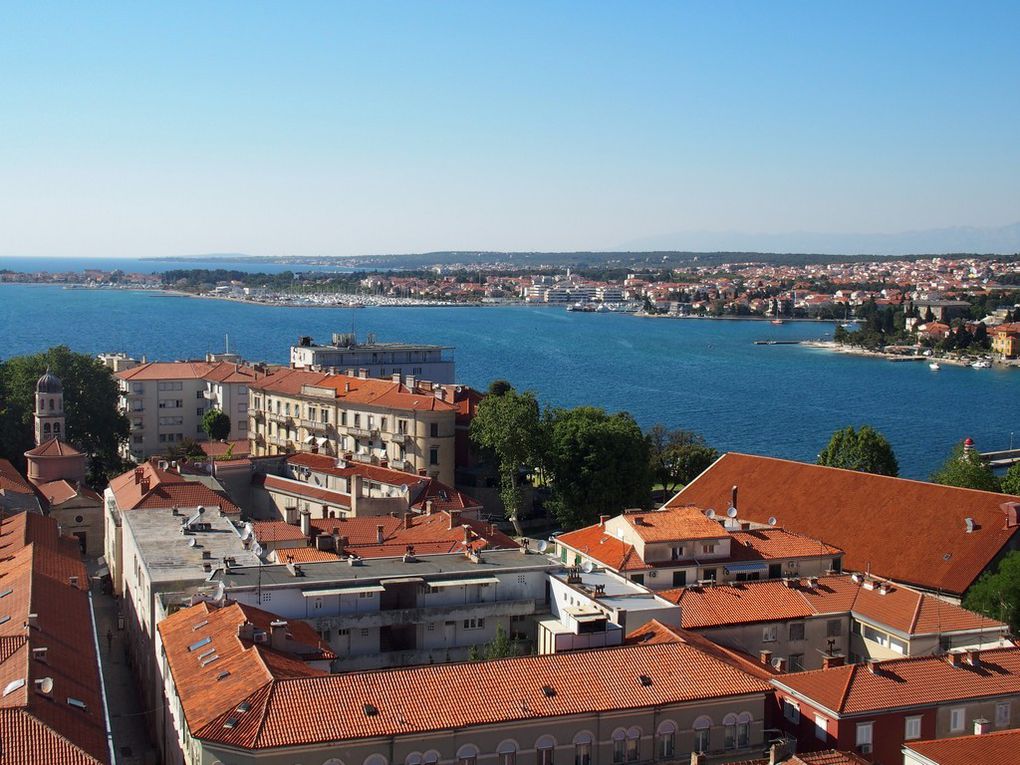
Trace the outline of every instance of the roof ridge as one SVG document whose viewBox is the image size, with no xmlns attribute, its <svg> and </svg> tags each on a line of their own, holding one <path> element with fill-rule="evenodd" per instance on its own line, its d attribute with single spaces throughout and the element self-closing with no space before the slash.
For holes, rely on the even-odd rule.
<svg viewBox="0 0 1020 765">
<path fill-rule="evenodd" d="M 908 634 L 914 634 L 915 630 L 920 614 L 921 607 L 924 600 L 924 596 L 922 592 L 915 592 L 917 599 L 909 625 Z"/>
<path fill-rule="evenodd" d="M 859 667 L 857 664 L 852 664 L 846 682 L 840 695 L 838 706 L 836 711 L 842 711 L 846 703 L 852 685 Z"/>
</svg>

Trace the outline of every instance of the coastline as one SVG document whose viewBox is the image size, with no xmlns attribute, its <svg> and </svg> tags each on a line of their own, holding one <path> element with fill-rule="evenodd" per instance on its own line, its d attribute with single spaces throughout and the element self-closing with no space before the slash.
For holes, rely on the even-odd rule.
<svg viewBox="0 0 1020 765">
<path fill-rule="evenodd" d="M 907 355 L 868 350 L 863 348 L 853 346 L 843 345 L 830 340 L 803 340 L 798 343 L 802 346 L 842 354 L 896 362 L 928 362 L 937 361 L 939 365 L 956 366 L 966 368 L 971 366 L 972 360 L 942 356 Z M 992 360 L 992 368 L 1011 369 L 1017 369 L 1020 363 L 1011 363 L 1000 360 Z"/>
</svg>

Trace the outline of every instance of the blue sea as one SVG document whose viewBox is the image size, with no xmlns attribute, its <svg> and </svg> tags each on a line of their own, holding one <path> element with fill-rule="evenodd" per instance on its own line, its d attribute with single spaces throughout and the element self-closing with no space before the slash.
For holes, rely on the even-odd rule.
<svg viewBox="0 0 1020 765">
<path fill-rule="evenodd" d="M 334 331 L 374 332 L 379 340 L 437 343 L 455 346 L 458 377 L 464 383 L 484 389 L 493 378 L 506 378 L 519 388 L 533 390 L 545 403 L 566 406 L 587 404 L 628 411 L 645 427 L 658 423 L 700 431 L 715 448 L 812 461 L 836 428 L 872 424 L 892 441 L 904 476 L 923 479 L 940 464 L 955 443 L 970 435 L 982 450 L 1008 448 L 1013 430 L 1020 436 L 1020 370 L 945 367 L 933 373 L 924 362 L 895 363 L 791 345 L 756 346 L 759 339 L 817 339 L 831 336 L 831 324 L 796 322 L 775 326 L 766 322 L 650 319 L 624 315 L 569 313 L 562 309 L 533 307 L 336 309 L 272 307 L 131 291 L 66 290 L 58 286 L 4 285 L 0 287 L 0 357 L 29 353 L 61 343 L 81 352 L 121 351 L 160 360 L 201 357 L 206 351 L 222 349 L 228 334 L 230 347 L 252 360 L 287 362 L 289 346 L 304 334 L 326 342 Z"/>
<path fill-rule="evenodd" d="M 278 273 L 289 270 L 297 272 L 317 271 L 340 272 L 353 270 L 332 266 L 241 261 L 225 259 L 165 260 L 148 260 L 125 258 L 95 258 L 86 260 L 70 257 L 37 258 L 29 257 L 0 257 L 0 268 L 25 273 L 57 273 L 76 272 L 85 269 L 94 269 L 106 271 L 120 270 L 129 273 L 149 274 L 178 269 L 221 269 L 258 273 Z"/>
</svg>

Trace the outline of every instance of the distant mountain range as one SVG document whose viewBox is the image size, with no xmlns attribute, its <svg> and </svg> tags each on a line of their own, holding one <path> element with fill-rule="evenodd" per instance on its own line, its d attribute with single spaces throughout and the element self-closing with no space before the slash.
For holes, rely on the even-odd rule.
<svg viewBox="0 0 1020 765">
<path fill-rule="evenodd" d="M 720 251 L 752 251 L 776 253 L 813 253 L 831 255 L 853 255 L 864 254 L 886 256 L 966 253 L 1006 255 L 1020 252 L 1020 222 L 1005 226 L 981 228 L 964 226 L 877 234 L 798 232 L 763 234 L 740 232 L 714 232 L 704 231 L 677 233 L 642 238 L 620 245 L 620 250 L 674 250 L 715 252 Z"/>
</svg>

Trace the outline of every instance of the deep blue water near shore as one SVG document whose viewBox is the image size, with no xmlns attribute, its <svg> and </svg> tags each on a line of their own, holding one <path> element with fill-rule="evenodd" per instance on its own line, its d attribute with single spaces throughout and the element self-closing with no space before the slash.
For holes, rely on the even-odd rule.
<svg viewBox="0 0 1020 765">
<path fill-rule="evenodd" d="M 832 325 L 798 322 L 775 326 L 766 322 L 646 319 L 623 315 L 569 313 L 559 308 L 395 308 L 333 309 L 273 307 L 127 291 L 65 290 L 56 286 L 0 285 L 0 358 L 37 351 L 62 342 L 80 352 L 122 351 L 151 359 L 193 358 L 222 347 L 228 332 L 231 346 L 251 360 L 287 361 L 289 345 L 304 333 L 326 341 L 332 331 L 374 332 L 378 339 L 428 342 L 455 345 L 459 380 L 482 389 L 499 376 L 524 389 L 533 389 L 544 402 L 560 405 L 593 404 L 611 410 L 628 409 L 644 427 L 657 422 L 699 430 L 715 447 L 812 461 L 835 428 L 868 423 L 883 431 L 893 444 L 905 477 L 924 478 L 939 465 L 953 444 L 970 434 L 983 450 L 1008 447 L 1011 429 L 1020 432 L 1017 407 L 1020 371 L 947 367 L 933 373 L 924 362 L 894 363 L 796 346 L 754 346 L 756 339 L 816 339 L 831 334 Z"/>
</svg>

